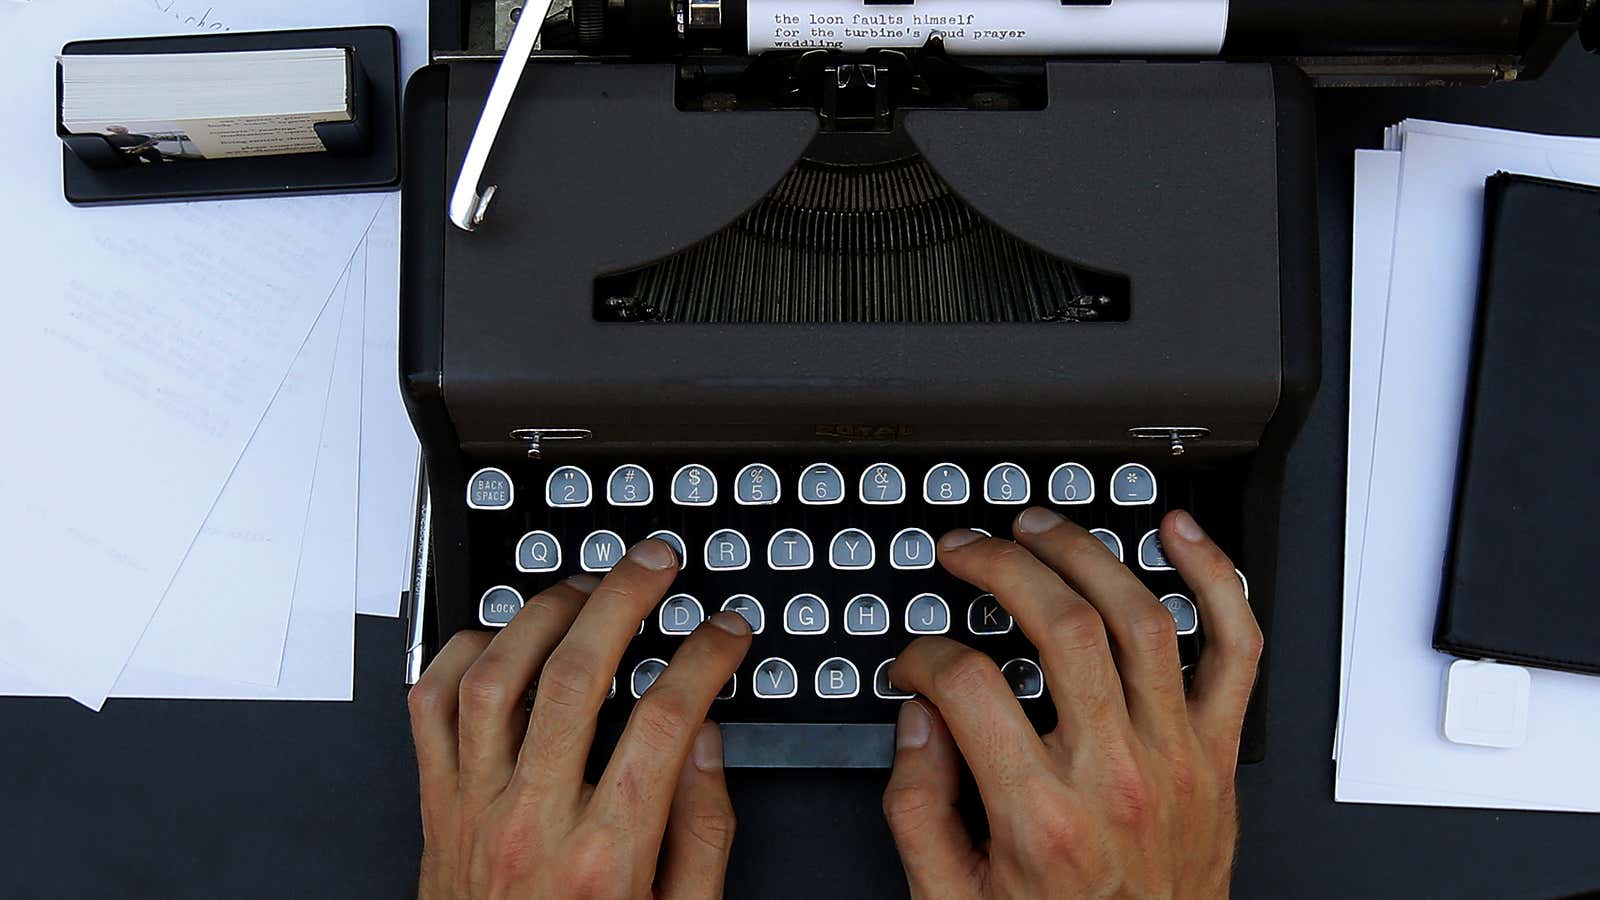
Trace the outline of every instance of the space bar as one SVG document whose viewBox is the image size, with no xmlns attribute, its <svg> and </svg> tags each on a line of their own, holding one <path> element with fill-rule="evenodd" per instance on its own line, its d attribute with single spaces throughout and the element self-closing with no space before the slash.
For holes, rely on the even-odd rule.
<svg viewBox="0 0 1600 900">
<path fill-rule="evenodd" d="M 895 726 L 884 724 L 723 723 L 724 765 L 729 768 L 763 769 L 786 768 L 850 769 L 888 768 L 892 766 L 895 746 Z"/>
</svg>

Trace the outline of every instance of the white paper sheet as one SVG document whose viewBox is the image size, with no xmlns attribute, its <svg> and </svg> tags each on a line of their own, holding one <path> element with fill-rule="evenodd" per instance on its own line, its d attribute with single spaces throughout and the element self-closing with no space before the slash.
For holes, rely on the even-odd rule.
<svg viewBox="0 0 1600 900">
<path fill-rule="evenodd" d="M 428 0 L 277 0 L 268 4 L 257 0 L 121 0 L 126 3 L 152 8 L 171 22 L 175 31 L 188 29 L 215 32 L 289 28 L 333 27 L 378 24 L 394 26 L 400 41 L 402 81 L 417 68 L 427 64 L 428 40 Z"/>
<path fill-rule="evenodd" d="M 307 540 L 302 544 L 280 674 L 276 686 L 270 687 L 142 670 L 130 665 L 118 682 L 114 696 L 182 699 L 347 701 L 352 699 L 354 648 L 355 511 L 357 500 L 357 444 L 359 433 L 362 321 L 365 312 L 351 280 L 343 304 L 343 313 L 307 518 Z"/>
<path fill-rule="evenodd" d="M 128 663 L 133 668 L 267 685 L 277 682 L 316 466 L 348 277 L 348 273 L 313 329 L 205 523 Z"/>
<path fill-rule="evenodd" d="M 0 142 L 0 166 L 11 188 L 0 212 L 0 243 L 26 263 L 9 269 L 13 294 L 29 302 L 12 304 L 10 325 L 0 337 L 0 356 L 16 383 L 36 386 L 11 398 L 0 422 L 0 445 L 8 462 L 0 471 L 0 635 L 0 659 L 39 686 L 98 709 L 123 667 L 375 211 L 378 197 L 332 197 L 76 210 L 60 197 L 60 145 L 46 123 Z M 0 116 L 11 122 L 49 123 L 54 95 L 54 55 L 66 40 L 168 31 L 149 10 L 98 0 L 31 5 L 6 11 L 7 52 L 0 55 Z"/>
<path fill-rule="evenodd" d="M 401 397 L 398 374 L 399 204 L 392 199 L 375 221 L 365 246 L 366 339 L 364 344 L 357 583 L 357 609 L 359 613 L 392 617 L 399 614 L 399 596 L 408 578 L 406 567 L 411 532 L 413 495 L 420 448 Z"/>
<path fill-rule="evenodd" d="M 1521 749 L 1499 750 L 1458 746 L 1443 739 L 1440 728 L 1442 689 L 1450 658 L 1430 648 L 1447 536 L 1479 268 L 1484 180 L 1499 170 L 1593 183 L 1600 182 L 1600 143 L 1408 121 L 1399 137 L 1404 151 L 1381 375 L 1347 696 L 1340 742 L 1336 798 L 1345 801 L 1600 810 L 1600 781 L 1592 777 L 1592 749 L 1600 744 L 1600 679 L 1534 670 L 1528 741 Z"/>
</svg>

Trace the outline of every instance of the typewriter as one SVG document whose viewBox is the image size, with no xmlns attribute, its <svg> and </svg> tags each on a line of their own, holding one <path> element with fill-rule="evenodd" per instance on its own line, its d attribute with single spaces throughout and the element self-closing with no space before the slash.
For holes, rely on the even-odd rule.
<svg viewBox="0 0 1600 900">
<path fill-rule="evenodd" d="M 1187 667 L 1204 648 L 1206 624 L 1162 553 L 1156 525 L 1169 509 L 1190 509 L 1230 554 L 1267 634 L 1280 592 L 1293 601 L 1293 561 L 1278 556 L 1284 458 L 1320 379 L 1313 86 L 1498 81 L 1535 75 L 1591 12 L 1591 3 L 1484 0 L 1301 3 L 1296 0 L 1036 0 L 975 4 L 930 0 L 574 0 L 558 3 L 433 3 L 434 60 L 407 88 L 400 376 L 424 455 L 409 611 L 408 681 L 454 632 L 503 627 L 531 596 L 576 572 L 606 572 L 633 542 L 656 536 L 679 551 L 682 574 L 631 645 L 600 723 L 600 757 L 684 636 L 718 609 L 742 612 L 756 633 L 748 659 L 714 706 L 731 767 L 887 766 L 900 693 L 886 667 L 918 635 L 946 634 L 992 655 L 1040 729 L 1054 725 L 1035 651 L 997 601 L 937 568 L 933 542 L 958 526 L 1005 536 L 1027 504 L 1051 506 L 1094 532 L 1170 610 Z M 1264 678 L 1248 718 L 1242 758 L 1263 755 Z"/>
</svg>

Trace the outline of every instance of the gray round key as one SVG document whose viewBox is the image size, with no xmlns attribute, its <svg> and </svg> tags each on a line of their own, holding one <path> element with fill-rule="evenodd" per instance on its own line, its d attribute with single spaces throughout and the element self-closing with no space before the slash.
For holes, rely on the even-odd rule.
<svg viewBox="0 0 1600 900">
<path fill-rule="evenodd" d="M 1097 528 L 1089 532 L 1100 541 L 1119 561 L 1124 561 L 1124 552 L 1123 545 L 1119 537 L 1112 531 L 1102 528 Z"/>
<path fill-rule="evenodd" d="M 782 699 L 796 696 L 798 687 L 797 674 L 792 664 L 781 658 L 773 657 L 762 661 L 756 668 L 753 674 L 753 688 L 756 697 L 764 699 Z"/>
<path fill-rule="evenodd" d="M 581 469 L 571 466 L 563 466 L 553 471 L 546 482 L 546 498 L 549 506 L 557 508 L 577 508 L 589 506 L 592 498 L 592 486 L 588 475 Z"/>
<path fill-rule="evenodd" d="M 671 494 L 673 502 L 678 505 L 689 506 L 709 506 L 714 504 L 717 498 L 717 484 L 714 474 L 704 466 L 692 464 L 682 467 L 674 476 L 671 486 Z"/>
<path fill-rule="evenodd" d="M 835 505 L 843 502 L 845 493 L 844 479 L 839 469 L 830 464 L 820 463 L 809 466 L 802 474 L 799 481 L 799 500 L 806 505 Z"/>
<path fill-rule="evenodd" d="M 635 699 L 642 698 L 647 691 L 655 684 L 668 667 L 667 663 L 661 659 L 651 658 L 640 662 L 634 669 L 630 678 L 630 692 Z"/>
<path fill-rule="evenodd" d="M 900 469 L 891 464 L 879 463 L 868 467 L 863 473 L 859 487 L 860 498 L 863 503 L 870 505 L 896 505 L 904 502 L 906 493 L 905 479 Z"/>
<path fill-rule="evenodd" d="M 970 487 L 966 472 L 959 466 L 949 463 L 942 463 L 930 469 L 924 480 L 924 498 L 927 503 L 934 505 L 957 505 L 966 503 L 969 499 Z"/>
<path fill-rule="evenodd" d="M 933 539 L 927 532 L 917 528 L 908 528 L 896 535 L 891 544 L 891 566 L 898 570 L 923 570 L 932 568 L 935 564 L 935 551 Z"/>
<path fill-rule="evenodd" d="M 847 633 L 853 635 L 881 635 L 888 632 L 890 625 L 890 611 L 886 602 L 876 595 L 870 594 L 863 594 L 855 597 L 846 606 L 844 612 L 844 626 Z"/>
<path fill-rule="evenodd" d="M 745 593 L 727 598 L 721 606 L 721 611 L 729 611 L 736 612 L 744 618 L 754 634 L 760 635 L 764 630 L 765 617 L 763 605 L 755 598 Z"/>
<path fill-rule="evenodd" d="M 1044 680 L 1041 669 L 1033 661 L 1025 659 L 1016 659 L 1008 662 L 1001 669 L 1002 673 L 1017 699 L 1036 699 L 1042 696 L 1044 691 Z"/>
<path fill-rule="evenodd" d="M 706 619 L 703 608 L 697 599 L 687 594 L 677 594 L 668 598 L 661 606 L 658 618 L 661 632 L 666 635 L 681 636 L 691 634 Z"/>
<path fill-rule="evenodd" d="M 509 475 L 497 468 L 483 468 L 473 475 L 467 486 L 467 503 L 470 509 L 479 510 L 502 510 L 510 508 L 514 501 L 514 485 Z"/>
<path fill-rule="evenodd" d="M 1198 614 L 1196 608 L 1190 599 L 1180 594 L 1170 594 L 1161 598 L 1161 603 L 1173 617 L 1177 631 L 1180 636 L 1194 635 L 1198 629 Z"/>
<path fill-rule="evenodd" d="M 688 567 L 689 559 L 687 555 L 685 541 L 676 533 L 669 530 L 659 530 L 648 535 L 647 539 L 660 540 L 669 545 L 674 551 L 678 558 L 680 571 Z"/>
<path fill-rule="evenodd" d="M 847 659 L 836 657 L 824 661 L 817 669 L 815 677 L 815 690 L 818 697 L 825 699 L 843 699 L 856 697 L 860 690 L 859 672 L 854 664 Z"/>
<path fill-rule="evenodd" d="M 988 503 L 996 505 L 1024 505 L 1031 499 L 1031 481 L 1025 470 L 1013 463 L 1003 463 L 993 467 L 985 477 L 985 498 Z"/>
<path fill-rule="evenodd" d="M 975 599 L 969 606 L 967 615 L 969 632 L 976 636 L 991 636 L 1009 634 L 1014 628 L 1014 619 L 1000 604 L 993 594 L 984 594 Z"/>
<path fill-rule="evenodd" d="M 533 531 L 523 536 L 518 544 L 516 554 L 516 564 L 518 571 L 526 573 L 544 573 L 558 571 L 561 565 L 561 550 L 557 539 L 547 531 Z"/>
<path fill-rule="evenodd" d="M 768 549 L 768 562 L 772 569 L 782 571 L 804 570 L 810 568 L 813 562 L 813 547 L 809 537 L 798 529 L 784 529 L 777 532 L 769 542 Z"/>
<path fill-rule="evenodd" d="M 943 598 L 935 594 L 926 593 L 917 596 L 907 606 L 905 616 L 905 628 L 909 633 L 917 635 L 935 635 L 948 633 L 950 626 L 950 613 L 948 605 Z"/>
<path fill-rule="evenodd" d="M 748 506 L 772 505 L 777 503 L 781 496 L 781 482 L 775 470 L 765 464 L 752 464 L 741 470 L 735 480 L 735 499 L 738 504 Z"/>
<path fill-rule="evenodd" d="M 834 569 L 846 571 L 867 570 L 875 564 L 875 548 L 871 537 L 859 529 L 850 528 L 840 531 L 833 539 L 830 545 L 830 564 Z"/>
<path fill-rule="evenodd" d="M 879 664 L 874 674 L 874 692 L 879 699 L 892 700 L 899 700 L 912 699 L 913 693 L 895 687 L 889 677 L 889 672 L 896 658 L 891 658 Z"/>
<path fill-rule="evenodd" d="M 748 542 L 743 534 L 733 529 L 724 529 L 711 535 L 705 546 L 704 557 L 706 567 L 712 571 L 736 571 L 746 569 L 750 563 L 750 552 Z"/>
<path fill-rule="evenodd" d="M 1093 476 L 1085 466 L 1077 463 L 1065 463 L 1055 469 L 1051 476 L 1049 487 L 1050 501 L 1059 505 L 1084 505 L 1094 502 L 1096 491 Z"/>
<path fill-rule="evenodd" d="M 1144 535 L 1140 542 L 1138 556 L 1141 568 L 1153 572 L 1174 571 L 1165 555 L 1160 536 L 1159 530 L 1151 530 Z"/>
<path fill-rule="evenodd" d="M 1157 486 L 1154 474 L 1146 467 L 1140 464 L 1127 464 L 1116 470 L 1111 480 L 1111 491 L 1113 503 L 1120 506 L 1137 506 L 1154 504 L 1157 496 Z"/>
<path fill-rule="evenodd" d="M 580 563 L 584 571 L 594 573 L 609 572 L 625 553 L 626 548 L 621 538 L 613 532 L 602 530 L 591 533 L 585 538 L 581 546 Z"/>
<path fill-rule="evenodd" d="M 801 594 L 791 599 L 784 609 L 784 626 L 787 633 L 798 635 L 819 635 L 827 632 L 829 625 L 829 613 L 826 605 L 821 598 L 813 594 Z"/>
<path fill-rule="evenodd" d="M 612 472 L 607 483 L 607 494 L 609 503 L 614 506 L 625 507 L 648 506 L 653 500 L 653 481 L 647 470 L 638 465 L 628 464 L 619 467 Z"/>
<path fill-rule="evenodd" d="M 512 588 L 504 586 L 497 586 L 491 588 L 482 595 L 480 602 L 480 623 L 488 627 L 503 627 L 510 623 L 523 606 L 523 599 L 519 592 Z"/>
</svg>

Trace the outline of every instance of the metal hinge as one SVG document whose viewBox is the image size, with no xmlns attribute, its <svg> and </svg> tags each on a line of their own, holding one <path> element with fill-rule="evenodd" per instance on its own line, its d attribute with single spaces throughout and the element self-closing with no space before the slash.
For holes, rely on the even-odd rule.
<svg viewBox="0 0 1600 900">
<path fill-rule="evenodd" d="M 1186 451 L 1185 442 L 1203 440 L 1211 434 L 1210 429 L 1196 426 L 1156 426 L 1134 428 L 1129 430 L 1130 437 L 1141 440 L 1169 440 L 1171 452 L 1174 457 L 1182 456 Z"/>
<path fill-rule="evenodd" d="M 535 460 L 541 459 L 547 442 L 558 441 L 580 441 L 592 438 L 592 430 L 580 428 L 529 428 L 512 430 L 510 437 L 514 440 L 528 442 L 528 458 Z"/>
</svg>

